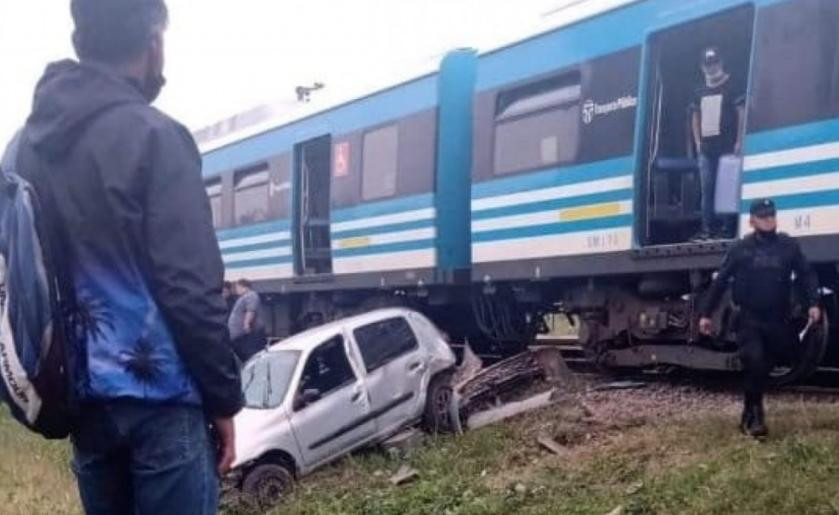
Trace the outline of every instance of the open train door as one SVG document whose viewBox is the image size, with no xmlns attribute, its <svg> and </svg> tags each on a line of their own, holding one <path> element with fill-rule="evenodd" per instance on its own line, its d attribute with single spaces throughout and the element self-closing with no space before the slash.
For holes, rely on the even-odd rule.
<svg viewBox="0 0 839 515">
<path fill-rule="evenodd" d="M 693 20 L 652 33 L 647 38 L 644 140 L 639 179 L 641 193 L 637 229 L 641 246 L 670 245 L 688 243 L 701 230 L 701 186 L 697 152 L 692 138 L 691 117 L 692 110 L 707 105 L 699 91 L 706 85 L 701 66 L 703 50 L 714 47 L 721 54 L 727 79 L 726 92 L 733 99 L 747 98 L 752 52 L 755 12 L 754 5 L 748 4 L 709 16 Z M 718 215 L 719 238 L 735 237 L 739 218 L 735 212 L 728 215 Z M 730 195 L 740 199 L 739 180 Z M 717 183 L 730 188 L 721 178 Z"/>
<path fill-rule="evenodd" d="M 332 264 L 330 226 L 331 156 L 331 136 L 326 135 L 306 141 L 295 146 L 294 190 L 296 205 L 294 220 L 295 273 L 299 276 L 306 276 L 332 273 Z"/>
</svg>

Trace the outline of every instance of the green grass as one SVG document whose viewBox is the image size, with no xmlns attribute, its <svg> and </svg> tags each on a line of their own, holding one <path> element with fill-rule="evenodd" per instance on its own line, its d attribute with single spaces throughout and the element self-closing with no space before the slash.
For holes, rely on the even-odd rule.
<svg viewBox="0 0 839 515">
<path fill-rule="evenodd" d="M 26 432 L 9 417 L 7 410 L 3 406 L 0 410 L 0 489 L 0 512 L 4 515 L 18 515 L 51 514 L 60 515 L 81 513 L 74 478 L 69 466 L 70 458 L 69 445 L 65 442 L 48 442 L 35 435 Z"/>
<path fill-rule="evenodd" d="M 348 459 L 303 481 L 290 503 L 274 513 L 345 514 L 605 514 L 622 505 L 626 514 L 668 513 L 751 514 L 839 514 L 839 406 L 787 404 L 775 409 L 771 420 L 774 437 L 763 445 L 738 435 L 731 415 L 714 415 L 670 425 L 667 421 L 602 434 L 574 446 L 566 456 L 554 456 L 541 449 L 534 440 L 534 426 L 543 425 L 549 413 L 534 414 L 507 425 L 469 434 L 457 439 L 445 438 L 430 443 L 404 460 L 421 472 L 418 482 L 394 488 L 386 479 L 402 462 L 377 455 Z"/>
<path fill-rule="evenodd" d="M 461 436 L 433 439 L 400 460 L 372 452 L 346 459 L 303 480 L 287 503 L 272 513 L 317 514 L 605 514 L 622 505 L 626 514 L 839 514 L 839 405 L 786 403 L 770 405 L 772 437 L 764 445 L 745 439 L 736 432 L 732 415 L 711 413 L 678 422 L 664 420 L 625 429 L 612 428 L 589 437 L 582 426 L 570 424 L 554 410 L 535 413 L 505 424 Z M 4 416 L 0 417 L 0 446 L 5 454 L 0 462 L 0 514 L 79 513 L 66 444 L 44 442 L 19 430 Z M 565 456 L 555 456 L 537 446 L 535 435 L 547 432 L 559 440 L 574 442 Z M 404 462 L 418 469 L 420 476 L 415 482 L 397 487 L 389 484 L 388 477 Z"/>
</svg>

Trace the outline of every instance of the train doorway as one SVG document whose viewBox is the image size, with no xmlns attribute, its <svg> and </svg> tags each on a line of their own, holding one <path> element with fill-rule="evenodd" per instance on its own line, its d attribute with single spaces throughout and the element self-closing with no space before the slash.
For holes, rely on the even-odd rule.
<svg viewBox="0 0 839 515">
<path fill-rule="evenodd" d="M 729 138 L 733 124 L 740 137 L 745 133 L 738 125 L 745 122 L 745 103 L 751 59 L 754 7 L 747 5 L 658 32 L 648 38 L 645 145 L 640 189 L 642 197 L 638 231 L 644 246 L 679 244 L 697 241 L 732 238 L 737 234 L 740 189 L 739 170 L 732 172 L 718 164 L 721 155 L 736 155 L 736 145 Z M 705 157 L 705 182 L 712 173 L 716 183 L 717 197 L 729 197 L 728 204 L 738 206 L 728 212 L 720 209 L 720 202 L 709 196 L 713 211 L 711 216 L 707 205 L 703 224 L 703 177 L 700 170 L 700 156 L 711 154 L 711 163 Z M 721 59 L 722 75 L 706 74 L 708 55 Z M 710 150 L 707 142 L 723 141 Z M 700 111 L 703 122 L 697 126 Z"/>
<path fill-rule="evenodd" d="M 331 136 L 326 135 L 295 145 L 295 197 L 297 204 L 294 222 L 295 226 L 295 267 L 297 275 L 306 276 L 332 273 L 332 262 L 330 228 L 331 145 Z"/>
</svg>

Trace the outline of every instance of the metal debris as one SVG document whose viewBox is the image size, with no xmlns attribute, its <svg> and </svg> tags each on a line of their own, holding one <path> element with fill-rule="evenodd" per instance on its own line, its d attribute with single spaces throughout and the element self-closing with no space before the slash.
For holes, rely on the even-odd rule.
<svg viewBox="0 0 839 515">
<path fill-rule="evenodd" d="M 472 365 L 469 374 L 460 375 L 460 380 L 454 383 L 455 396 L 459 403 L 458 410 L 466 416 L 486 407 L 503 395 L 525 388 L 538 379 L 542 379 L 554 385 L 567 385 L 575 381 L 574 376 L 567 367 L 558 348 L 541 348 L 526 351 L 475 372 Z"/>
<path fill-rule="evenodd" d="M 537 442 L 542 446 L 554 454 L 558 455 L 562 455 L 566 453 L 566 449 L 552 438 L 546 435 L 542 435 L 537 438 Z"/>
<path fill-rule="evenodd" d="M 467 427 L 470 429 L 475 429 L 499 422 L 514 416 L 550 405 L 554 402 L 552 398 L 554 391 L 553 389 L 522 401 L 509 403 L 498 407 L 479 412 L 469 417 L 467 421 Z"/>
<path fill-rule="evenodd" d="M 627 495 L 634 495 L 640 491 L 644 486 L 644 482 L 642 481 L 636 481 L 627 487 L 626 491 L 625 491 Z"/>
<path fill-rule="evenodd" d="M 648 387 L 649 383 L 638 381 L 614 381 L 616 382 L 607 383 L 595 386 L 592 390 L 597 391 L 622 390 L 643 388 Z"/>
<path fill-rule="evenodd" d="M 397 434 L 382 442 L 381 446 L 389 455 L 396 456 L 404 455 L 409 451 L 419 446 L 422 442 L 424 435 L 418 428 L 410 428 Z"/>
<path fill-rule="evenodd" d="M 464 351 L 462 363 L 455 371 L 452 378 L 452 384 L 456 387 L 469 381 L 479 373 L 483 367 L 483 361 L 476 355 L 467 341 L 464 347 Z"/>
<path fill-rule="evenodd" d="M 398 470 L 389 480 L 394 486 L 398 486 L 414 480 L 419 477 L 419 472 L 407 465 L 402 465 Z"/>
</svg>

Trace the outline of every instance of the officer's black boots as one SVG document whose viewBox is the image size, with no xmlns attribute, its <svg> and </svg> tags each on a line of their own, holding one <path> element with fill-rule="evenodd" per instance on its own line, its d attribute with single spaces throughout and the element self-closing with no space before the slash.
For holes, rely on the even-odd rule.
<svg viewBox="0 0 839 515">
<path fill-rule="evenodd" d="M 763 403 L 761 398 L 761 400 L 755 403 L 753 407 L 753 416 L 752 423 L 750 427 L 750 435 L 755 438 L 762 439 L 768 435 L 768 429 L 765 423 L 765 416 Z"/>
<path fill-rule="evenodd" d="M 765 414 L 763 404 L 762 396 L 746 394 L 744 405 L 744 409 L 741 417 L 740 428 L 741 432 L 746 435 L 758 439 L 764 439 L 768 434 L 768 430 L 765 423 Z"/>
<path fill-rule="evenodd" d="M 752 409 L 751 404 L 748 399 L 744 403 L 743 410 L 739 427 L 741 432 L 745 435 L 749 435 L 749 429 L 752 423 L 753 413 Z"/>
</svg>

